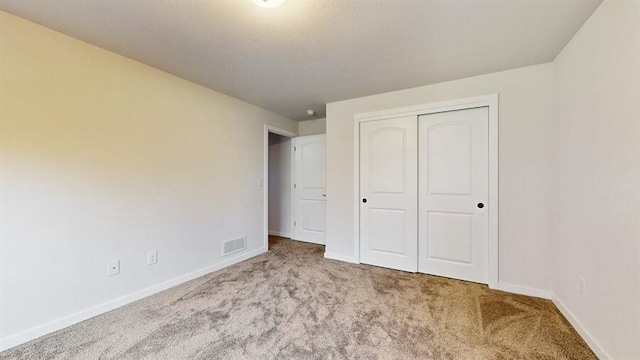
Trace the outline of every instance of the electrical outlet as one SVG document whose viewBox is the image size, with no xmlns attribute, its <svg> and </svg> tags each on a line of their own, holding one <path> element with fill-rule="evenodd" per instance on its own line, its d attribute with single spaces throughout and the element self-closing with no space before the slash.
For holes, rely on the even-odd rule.
<svg viewBox="0 0 640 360">
<path fill-rule="evenodd" d="M 586 293 L 586 283 L 583 277 L 578 277 L 579 283 L 579 291 L 580 295 L 584 297 Z"/>
<path fill-rule="evenodd" d="M 108 270 L 107 274 L 108 276 L 112 276 L 120 273 L 120 261 L 118 260 L 113 260 L 108 262 Z"/>
<path fill-rule="evenodd" d="M 148 259 L 148 265 L 153 265 L 158 263 L 158 252 L 156 251 L 152 251 L 148 253 L 147 261 Z"/>
</svg>

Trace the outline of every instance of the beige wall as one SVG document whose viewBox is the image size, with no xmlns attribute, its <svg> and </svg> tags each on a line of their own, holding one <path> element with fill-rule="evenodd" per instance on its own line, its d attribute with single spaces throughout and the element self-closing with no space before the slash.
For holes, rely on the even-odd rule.
<svg viewBox="0 0 640 360">
<path fill-rule="evenodd" d="M 1 294 L 0 299 L 0 345 L 7 345 L 68 323 L 60 318 L 79 319 L 90 308 L 139 291 L 198 270 L 222 265 L 221 241 L 247 235 L 249 254 L 263 250 L 263 188 L 258 185 L 263 173 L 263 132 L 265 122 L 295 133 L 298 123 L 256 107 L 0 11 L 0 229 Z M 121 275 L 106 277 L 107 260 L 121 259 Z M 153 250 L 159 251 L 159 263 L 151 268 L 146 263 L 146 254 Z"/>
<path fill-rule="evenodd" d="M 299 136 L 313 135 L 322 134 L 326 134 L 326 118 L 319 118 L 321 119 L 316 119 L 301 121 L 298 124 L 298 132 Z"/>
<path fill-rule="evenodd" d="M 530 67 L 361 98 L 331 103 L 327 107 L 327 252 L 346 258 L 353 257 L 356 240 L 354 236 L 354 115 L 358 113 L 424 104 L 433 102 L 499 93 L 499 180 L 500 184 L 499 249 L 499 279 L 501 283 L 545 290 L 551 289 L 551 259 L 549 240 L 548 170 L 550 155 L 550 130 L 552 114 L 552 98 L 553 66 L 549 63 Z"/>
<path fill-rule="evenodd" d="M 551 210 L 553 215 L 552 236 L 554 263 L 554 281 L 553 290 L 560 304 L 571 312 L 575 323 L 580 323 L 585 339 L 594 347 L 601 350 L 599 355 L 613 359 L 640 359 L 640 1 L 605 1 L 579 31 L 554 62 L 555 76 L 554 157 L 552 172 Z M 586 283 L 584 296 L 580 294 L 580 276 Z"/>
</svg>

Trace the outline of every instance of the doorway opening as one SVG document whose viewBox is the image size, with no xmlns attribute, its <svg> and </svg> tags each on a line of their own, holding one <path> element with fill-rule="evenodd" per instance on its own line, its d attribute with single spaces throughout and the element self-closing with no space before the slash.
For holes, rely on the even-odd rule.
<svg viewBox="0 0 640 360">
<path fill-rule="evenodd" d="M 269 141 L 268 182 L 268 231 L 270 238 L 270 245 L 279 238 L 291 238 L 291 168 L 291 138 L 273 133 L 269 133 Z"/>
<path fill-rule="evenodd" d="M 277 242 L 279 238 L 291 238 L 292 228 L 292 173 L 293 169 L 292 158 L 292 140 L 295 133 L 265 125 L 264 141 L 264 246 L 268 250 L 273 242 Z"/>
</svg>

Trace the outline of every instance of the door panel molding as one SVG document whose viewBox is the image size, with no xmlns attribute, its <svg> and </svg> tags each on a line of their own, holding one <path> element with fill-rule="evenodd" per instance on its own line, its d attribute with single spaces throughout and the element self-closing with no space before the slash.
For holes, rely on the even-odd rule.
<svg viewBox="0 0 640 360">
<path fill-rule="evenodd" d="M 488 216 L 488 286 L 493 289 L 497 289 L 499 278 L 498 272 L 499 254 L 498 221 L 499 208 L 498 195 L 498 178 L 499 166 L 498 161 L 499 93 L 460 99 L 448 101 L 429 103 L 421 105 L 383 110 L 374 112 L 360 113 L 354 116 L 354 187 L 353 209 L 354 215 L 354 235 L 353 262 L 361 263 L 360 246 L 360 124 L 364 122 L 430 114 L 444 112 L 482 107 L 488 107 L 489 117 L 488 169 L 489 181 L 488 202 L 492 205 L 487 208 Z"/>
</svg>

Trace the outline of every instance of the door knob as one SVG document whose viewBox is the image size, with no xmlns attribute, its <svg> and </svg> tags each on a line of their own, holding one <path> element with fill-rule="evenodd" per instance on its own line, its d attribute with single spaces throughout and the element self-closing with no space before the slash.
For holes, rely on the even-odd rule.
<svg viewBox="0 0 640 360">
<path fill-rule="evenodd" d="M 484 206 L 484 204 L 482 203 L 478 203 L 477 206 L 478 208 L 482 209 Z"/>
<path fill-rule="evenodd" d="M 366 197 L 365 199 L 364 197 L 362 200 L 363 203 L 366 203 L 367 201 Z"/>
</svg>

